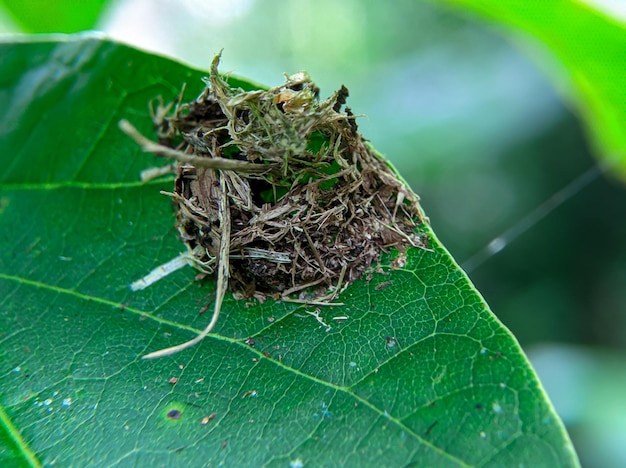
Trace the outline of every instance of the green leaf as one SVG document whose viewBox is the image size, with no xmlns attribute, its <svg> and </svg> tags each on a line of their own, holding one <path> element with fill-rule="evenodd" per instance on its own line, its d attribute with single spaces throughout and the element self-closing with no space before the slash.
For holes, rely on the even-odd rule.
<svg viewBox="0 0 626 468">
<path fill-rule="evenodd" d="M 24 32 L 35 33 L 71 33 L 93 29 L 101 13 L 108 4 L 110 0 L 81 0 L 79 4 L 73 0 L 57 0 L 53 1 L 41 0 L 0 0 L 0 7 L 5 9 Z"/>
<path fill-rule="evenodd" d="M 445 0 L 451 4 L 464 8 L 522 35 L 525 40 L 520 42 L 532 58 L 546 69 L 580 115 L 589 129 L 592 142 L 605 162 L 622 177 L 626 177 L 626 101 L 624 94 L 626 81 L 626 25 L 599 12 L 583 2 L 572 0 L 560 0 L 551 2 L 518 0 L 504 2 L 499 0 Z M 557 59 L 558 67 L 552 61 L 546 60 L 546 50 L 551 60 Z"/>
<path fill-rule="evenodd" d="M 351 285 L 340 298 L 346 305 L 318 312 L 330 330 L 321 325 L 309 309 L 286 303 L 226 300 L 215 333 L 188 351 L 152 362 L 140 359 L 144 353 L 186 340 L 203 328 L 209 318 L 198 313 L 213 293 L 214 282 L 194 282 L 195 271 L 181 270 L 140 293 L 130 293 L 129 284 L 184 249 L 173 229 L 174 219 L 170 203 L 158 190 L 171 190 L 172 179 L 141 183 L 137 173 L 157 160 L 144 154 L 116 127 L 119 119 L 128 118 L 146 134 L 151 133 L 147 102 L 159 95 L 170 101 L 187 82 L 185 100 L 200 92 L 202 72 L 114 43 L 82 36 L 59 42 L 50 41 L 2 44 L 0 138 L 2 164 L 0 206 L 0 400 L 0 455 L 27 465 L 201 465 L 260 466 L 336 465 L 441 466 L 482 465 L 576 466 L 578 462 L 565 431 L 516 341 L 497 319 L 427 226 L 432 251 L 411 250 L 405 266 L 391 272 L 387 256 L 379 273 Z"/>
</svg>

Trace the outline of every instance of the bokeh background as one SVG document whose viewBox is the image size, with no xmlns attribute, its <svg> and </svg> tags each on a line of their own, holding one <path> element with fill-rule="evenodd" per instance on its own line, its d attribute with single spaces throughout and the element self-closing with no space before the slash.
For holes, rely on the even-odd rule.
<svg viewBox="0 0 626 468">
<path fill-rule="evenodd" d="M 0 33 L 74 32 L 93 28 L 121 41 L 172 57 L 205 70 L 216 52 L 224 49 L 221 69 L 270 85 L 281 84 L 282 74 L 307 69 L 326 97 L 344 83 L 350 90 L 349 106 L 360 116 L 359 127 L 376 148 L 389 158 L 422 199 L 423 206 L 438 237 L 462 265 L 501 321 L 514 333 L 529 356 L 570 433 L 584 466 L 626 467 L 626 191 L 623 182 L 593 169 L 598 166 L 579 120 L 552 84 L 559 67 L 537 43 L 486 24 L 468 13 L 438 3 L 413 0 L 155 0 L 0 1 Z M 587 180 L 557 208 L 544 210 L 545 217 L 520 225 L 520 221 L 581 176 Z M 518 226 L 523 230 L 499 252 L 476 257 L 494 238 Z M 592 6 L 626 23 L 626 2 L 605 0 Z"/>
</svg>

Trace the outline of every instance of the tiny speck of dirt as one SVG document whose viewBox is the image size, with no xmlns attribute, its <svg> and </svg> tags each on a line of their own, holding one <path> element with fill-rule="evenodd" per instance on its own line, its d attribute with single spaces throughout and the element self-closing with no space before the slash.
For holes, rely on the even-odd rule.
<svg viewBox="0 0 626 468">
<path fill-rule="evenodd" d="M 204 425 L 208 424 L 211 421 L 216 417 L 216 413 L 211 413 L 210 415 L 203 417 L 202 421 L 201 419 L 201 424 Z"/>
<path fill-rule="evenodd" d="M 172 409 L 174 410 L 170 410 L 167 414 L 167 417 L 168 419 L 177 420 L 182 416 L 182 412 L 180 410 Z"/>
<path fill-rule="evenodd" d="M 389 280 L 381 283 L 376 286 L 375 285 L 375 290 L 378 291 L 382 291 L 386 289 L 393 284 L 393 281 Z"/>
<path fill-rule="evenodd" d="M 437 425 L 439 421 L 437 420 L 435 420 L 426 430 L 424 434 L 427 436 L 428 435 L 432 432 L 432 431 Z"/>
<path fill-rule="evenodd" d="M 250 397 L 256 397 L 258 394 L 259 393 L 255 390 L 249 390 L 251 391 L 247 391 L 242 395 L 242 399 L 243 399 Z"/>
</svg>

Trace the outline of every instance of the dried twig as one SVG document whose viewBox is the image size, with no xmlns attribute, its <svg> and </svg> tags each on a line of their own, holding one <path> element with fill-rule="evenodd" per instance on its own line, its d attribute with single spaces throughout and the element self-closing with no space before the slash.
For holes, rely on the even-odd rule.
<svg viewBox="0 0 626 468">
<path fill-rule="evenodd" d="M 225 293 L 228 288 L 230 237 L 230 211 L 225 186 L 225 179 L 221 176 L 220 183 L 221 195 L 219 201 L 219 221 L 222 228 L 217 266 L 217 277 L 216 294 L 214 304 L 214 312 L 211 321 L 203 331 L 193 339 L 181 344 L 163 349 L 143 356 L 143 359 L 151 359 L 171 355 L 193 346 L 201 341 L 207 336 L 217 323 L 220 313 Z"/>
</svg>

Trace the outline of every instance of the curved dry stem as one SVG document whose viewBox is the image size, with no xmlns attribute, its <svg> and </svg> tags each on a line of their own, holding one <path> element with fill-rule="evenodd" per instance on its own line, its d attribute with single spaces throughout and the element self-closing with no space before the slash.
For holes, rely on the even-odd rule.
<svg viewBox="0 0 626 468">
<path fill-rule="evenodd" d="M 217 261 L 217 282 L 213 316 L 210 322 L 204 330 L 197 336 L 193 339 L 178 345 L 170 347 L 144 355 L 142 359 L 152 359 L 167 356 L 177 353 L 193 346 L 203 340 L 210 332 L 214 327 L 218 321 L 225 293 L 228 287 L 229 265 L 229 259 L 231 227 L 230 209 L 226 190 L 225 177 L 220 175 L 220 197 L 219 202 L 218 217 L 221 228 L 221 233 L 219 251 L 219 255 Z"/>
<path fill-rule="evenodd" d="M 230 170 L 237 171 L 241 173 L 258 174 L 266 173 L 272 169 L 274 165 L 268 164 L 258 164 L 242 161 L 223 158 L 210 158 L 199 156 L 190 155 L 163 145 L 153 142 L 140 133 L 128 120 L 122 119 L 118 124 L 120 129 L 129 136 L 141 147 L 144 152 L 148 152 L 185 163 L 200 167 L 222 170 Z"/>
</svg>

